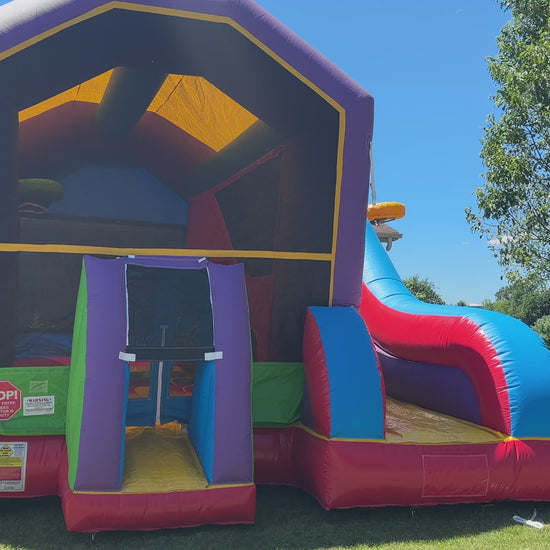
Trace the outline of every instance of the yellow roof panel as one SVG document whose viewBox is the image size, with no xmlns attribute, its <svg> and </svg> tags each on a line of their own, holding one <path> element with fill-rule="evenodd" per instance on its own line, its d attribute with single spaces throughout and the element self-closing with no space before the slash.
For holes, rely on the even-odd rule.
<svg viewBox="0 0 550 550">
<path fill-rule="evenodd" d="M 151 103 L 148 109 L 169 121 L 216 151 L 220 150 L 257 121 L 256 117 L 202 77 L 170 74 Z M 100 103 L 112 73 L 108 71 L 87 81 L 20 112 L 19 117 L 20 122 L 71 101 Z"/>
</svg>

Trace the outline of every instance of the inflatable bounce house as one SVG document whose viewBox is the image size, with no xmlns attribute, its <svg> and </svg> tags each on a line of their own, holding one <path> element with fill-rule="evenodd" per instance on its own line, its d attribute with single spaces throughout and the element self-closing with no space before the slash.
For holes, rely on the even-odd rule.
<svg viewBox="0 0 550 550">
<path fill-rule="evenodd" d="M 324 508 L 478 502 L 506 499 L 550 500 L 550 355 L 539 337 L 519 321 L 486 311 L 421 304 L 406 291 L 366 216 L 373 121 L 373 98 L 251 0 L 12 0 L 0 8 L 0 498 L 60 495 L 68 530 L 87 532 L 122 529 L 153 529 L 254 522 L 256 484 L 289 484 L 311 493 Z"/>
</svg>

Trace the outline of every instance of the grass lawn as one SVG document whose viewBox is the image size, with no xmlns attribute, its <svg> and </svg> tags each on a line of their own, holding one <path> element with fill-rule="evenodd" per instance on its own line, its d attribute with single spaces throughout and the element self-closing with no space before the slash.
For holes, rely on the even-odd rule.
<svg viewBox="0 0 550 550">
<path fill-rule="evenodd" d="M 408 508 L 358 509 L 326 512 L 309 496 L 296 489 L 281 487 L 259 487 L 256 521 L 254 526 L 214 526 L 166 531 L 142 532 L 107 532 L 97 534 L 93 544 L 90 535 L 66 532 L 59 499 L 51 497 L 31 500 L 0 500 L 0 550 L 91 549 L 96 548 L 130 550 L 150 549 L 165 550 L 176 548 L 199 550 L 233 549 L 238 550 L 254 549 L 279 550 L 393 549 L 507 549 L 522 550 L 550 548 L 550 527 L 540 530 L 517 524 L 511 519 L 514 514 L 529 518 L 535 506 L 538 511 L 537 520 L 550 523 L 550 503 L 517 503 L 509 502 L 492 505 L 474 505 L 442 506 L 412 510 Z"/>
</svg>

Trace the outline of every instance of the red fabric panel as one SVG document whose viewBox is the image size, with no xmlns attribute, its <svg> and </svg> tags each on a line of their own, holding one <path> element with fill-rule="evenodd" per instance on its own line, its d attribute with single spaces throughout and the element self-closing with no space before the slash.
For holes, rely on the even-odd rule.
<svg viewBox="0 0 550 550">
<path fill-rule="evenodd" d="M 309 492 L 327 509 L 361 506 L 418 506 L 511 499 L 522 500 L 550 500 L 550 482 L 547 474 L 550 461 L 550 440 L 512 440 L 491 444 L 432 445 L 404 445 L 373 442 L 356 442 L 328 441 L 312 435 L 298 426 L 279 429 L 262 428 L 254 430 L 255 474 L 257 483 L 288 484 L 298 486 Z M 2 498 L 32 497 L 57 494 L 59 484 L 68 530 L 91 532 L 102 530 L 134 529 L 146 530 L 207 524 L 253 523 L 256 487 L 252 486 L 152 495 L 88 495 L 72 493 L 68 487 L 64 436 L 2 437 L 1 441 L 28 441 L 26 491 L 19 493 L 0 493 Z"/>
<path fill-rule="evenodd" d="M 307 488 L 325 509 L 394 505 L 421 506 L 448 503 L 485 502 L 509 498 L 515 481 L 516 464 L 512 453 L 502 453 L 502 447 L 509 446 L 512 442 L 489 444 L 451 445 L 404 445 L 383 443 L 328 441 L 316 438 L 304 430 L 295 429 L 295 457 L 302 457 L 299 461 L 299 474 L 301 479 L 308 480 Z M 452 476 L 447 476 L 444 495 L 423 494 L 424 480 L 423 460 L 425 455 L 439 457 L 442 465 L 448 457 L 455 466 Z M 482 485 L 486 491 L 472 494 L 473 489 Z M 489 474 L 489 483 L 482 478 L 482 473 Z M 480 457 L 472 461 L 471 456 Z"/>
<path fill-rule="evenodd" d="M 328 441 L 312 435 L 300 427 L 288 427 L 283 429 L 263 428 L 254 430 L 255 454 L 255 474 L 257 483 L 295 485 L 312 494 L 325 509 L 395 505 L 418 506 L 512 499 L 550 501 L 550 481 L 548 475 L 550 460 L 550 440 L 512 440 L 489 444 L 423 445 L 403 445 L 380 442 L 356 442 Z"/>
<path fill-rule="evenodd" d="M 383 349 L 400 358 L 410 360 L 451 366 L 459 368 L 467 374 L 476 392 L 480 408 L 482 424 L 500 432 L 510 434 L 511 427 L 510 406 L 505 376 L 499 356 L 490 341 L 479 328 L 476 323 L 466 318 L 411 314 L 391 309 L 378 300 L 364 283 L 360 311 L 373 338 Z"/>
<path fill-rule="evenodd" d="M 486 497 L 488 491 L 489 473 L 487 454 L 448 455 L 434 454 L 422 454 L 423 482 L 422 497 Z M 458 478 L 461 483 L 456 483 Z"/>
<path fill-rule="evenodd" d="M 315 431 L 329 438 L 331 431 L 330 385 L 325 353 L 320 332 L 314 316 L 308 308 L 306 314 L 303 344 L 303 358 L 304 364 L 306 385 L 309 395 Z"/>
<path fill-rule="evenodd" d="M 194 491 L 150 494 L 76 494 L 70 490 L 67 481 L 67 465 L 65 460 L 60 475 L 60 491 L 66 526 L 69 531 L 86 532 L 95 532 L 113 530 L 149 530 L 188 527 L 210 524 L 250 524 L 254 522 L 256 494 L 255 485 Z"/>
<path fill-rule="evenodd" d="M 516 460 L 519 466 L 516 470 L 515 475 L 513 491 L 508 498 L 520 500 L 537 500 L 550 501 L 550 478 L 549 474 L 550 462 L 550 440 L 530 440 L 526 441 L 514 440 L 509 442 L 509 444 L 506 449 L 507 453 Z"/>
<path fill-rule="evenodd" d="M 330 447 L 327 445 L 327 441 L 311 435 L 304 430 L 297 428 L 293 428 L 294 432 L 294 457 L 296 472 L 296 476 L 299 481 L 299 487 L 306 491 L 316 498 L 322 507 L 326 509 L 330 509 L 330 503 L 333 497 L 332 493 L 334 488 L 330 486 L 330 479 L 331 473 L 328 471 L 331 466 L 328 456 Z"/>
<path fill-rule="evenodd" d="M 193 196 L 189 201 L 188 222 L 188 227 L 186 241 L 186 248 L 221 250 L 228 250 L 229 256 L 233 247 L 231 241 L 220 207 L 212 191 Z"/>
<path fill-rule="evenodd" d="M 254 431 L 254 476 L 256 484 L 275 484 L 301 486 L 301 482 L 297 479 L 294 460 L 294 435 L 295 431 L 291 428 L 256 428 Z"/>
<path fill-rule="evenodd" d="M 45 496 L 58 494 L 58 483 L 59 471 L 65 451 L 65 436 L 0 436 L 0 448 L 4 442 L 27 442 L 27 454 L 25 484 L 25 490 L 21 492 L 0 492 L 0 497 L 19 498 Z M 9 479 L 4 477 L 6 468 L 0 468 L 0 478 Z"/>
</svg>

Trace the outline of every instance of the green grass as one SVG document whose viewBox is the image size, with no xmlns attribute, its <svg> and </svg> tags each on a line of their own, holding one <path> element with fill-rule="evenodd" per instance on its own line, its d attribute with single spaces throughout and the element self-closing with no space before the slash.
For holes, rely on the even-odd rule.
<svg viewBox="0 0 550 550">
<path fill-rule="evenodd" d="M 92 549 L 135 550 L 145 549 L 168 550 L 175 548 L 198 550 L 234 549 L 239 550 L 328 550 L 345 549 L 362 550 L 371 548 L 396 550 L 409 549 L 494 549 L 534 550 L 550 548 L 550 528 L 539 530 L 517 524 L 511 519 L 514 514 L 529 518 L 535 506 L 538 511 L 538 520 L 550 523 L 550 503 L 519 503 L 509 502 L 490 505 L 471 505 L 441 506 L 412 510 L 408 508 L 358 509 L 326 512 L 309 496 L 296 489 L 279 487 L 259 487 L 256 522 L 253 526 L 209 526 L 197 528 L 148 532 L 112 532 L 98 533 L 93 544 L 90 535 L 66 532 L 59 499 L 51 497 L 31 500 L 0 500 L 0 550 Z"/>
</svg>

